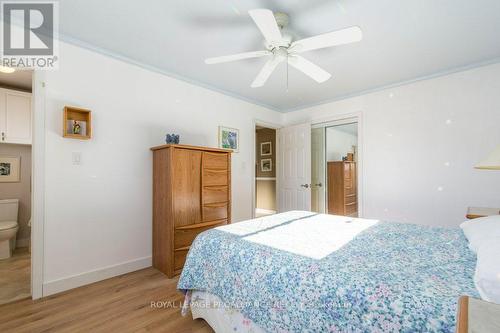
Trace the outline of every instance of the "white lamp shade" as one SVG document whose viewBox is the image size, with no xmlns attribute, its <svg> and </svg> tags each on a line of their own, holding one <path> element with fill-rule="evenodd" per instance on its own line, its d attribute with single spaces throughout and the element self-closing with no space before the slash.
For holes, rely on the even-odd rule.
<svg viewBox="0 0 500 333">
<path fill-rule="evenodd" d="M 487 158 L 475 166 L 475 168 L 480 169 L 496 170 L 500 170 L 500 146 L 498 146 Z"/>
</svg>

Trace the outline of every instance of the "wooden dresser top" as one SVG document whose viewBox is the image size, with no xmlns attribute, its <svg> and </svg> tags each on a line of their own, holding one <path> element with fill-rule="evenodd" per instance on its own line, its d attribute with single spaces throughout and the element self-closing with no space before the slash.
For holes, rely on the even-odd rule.
<svg viewBox="0 0 500 333">
<path fill-rule="evenodd" d="M 195 146 L 179 144 L 167 144 L 163 145 L 157 146 L 150 148 L 152 151 L 169 148 L 187 149 L 194 150 L 208 151 L 215 152 L 232 153 L 232 151 L 227 149 L 215 148 L 207 147 Z"/>
</svg>

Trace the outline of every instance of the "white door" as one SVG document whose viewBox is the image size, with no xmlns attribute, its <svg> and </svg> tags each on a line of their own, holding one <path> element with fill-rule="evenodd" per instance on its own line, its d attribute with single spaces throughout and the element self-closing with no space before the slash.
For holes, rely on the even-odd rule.
<svg viewBox="0 0 500 333">
<path fill-rule="evenodd" d="M 312 197 L 311 202 L 311 211 L 319 213 L 325 213 L 325 186 L 326 182 L 325 177 L 325 128 L 323 127 L 312 129 L 312 136 L 311 134 L 312 142 L 312 158 L 311 162 L 312 170 L 312 176 L 311 193 Z"/>
<path fill-rule="evenodd" d="M 284 212 L 292 210 L 303 210 L 310 211 L 311 205 L 311 125 L 308 123 L 279 129 L 278 140 L 279 138 L 279 159 L 278 168 L 279 212 Z"/>
<path fill-rule="evenodd" d="M 31 144 L 32 139 L 31 136 L 32 131 L 31 128 L 31 98 L 30 94 L 13 92 L 7 91 L 4 96 L 5 100 L 5 108 L 4 141 L 8 143 Z"/>
</svg>

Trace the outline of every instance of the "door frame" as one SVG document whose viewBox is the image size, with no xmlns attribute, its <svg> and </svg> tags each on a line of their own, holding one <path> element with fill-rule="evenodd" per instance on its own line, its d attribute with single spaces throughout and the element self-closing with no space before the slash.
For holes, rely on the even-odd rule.
<svg viewBox="0 0 500 333">
<path fill-rule="evenodd" d="M 353 113 L 343 114 L 330 116 L 325 118 L 315 119 L 311 120 L 312 128 L 325 128 L 325 132 L 327 127 L 328 127 L 357 122 L 358 126 L 358 149 L 357 174 L 358 216 L 363 218 L 364 210 L 364 195 L 365 191 L 364 186 L 364 133 L 363 112 L 355 112 Z M 325 134 L 325 154 L 322 162 L 325 164 L 325 173 L 327 172 L 326 163 L 326 131 Z M 325 206 L 325 212 L 327 212 L 327 207 L 326 194 L 324 202 Z M 328 181 L 326 173 L 325 175 L 325 180 Z M 326 183 L 325 185 L 325 195 L 326 193 Z"/>
<path fill-rule="evenodd" d="M 326 193 L 327 181 L 327 175 L 326 152 L 326 127 L 313 124 L 311 124 L 311 181 L 313 180 L 312 177 L 313 172 L 312 151 L 312 146 L 313 142 L 312 137 L 314 128 L 315 129 L 321 129 L 323 133 L 323 153 L 322 160 L 324 172 L 324 181 L 322 185 L 323 191 L 323 193 Z M 323 202 L 323 214 L 327 214 L 327 208 L 326 195 L 324 195 Z M 311 209 L 312 207 L 312 198 L 313 200 L 312 185 L 311 187 Z"/>
<path fill-rule="evenodd" d="M 44 248 L 45 197 L 45 103 L 46 99 L 45 78 L 45 74 L 39 70 L 34 70 L 32 77 L 32 177 L 32 191 L 31 198 L 32 202 L 31 223 L 31 294 L 33 300 L 43 297 Z"/>
<path fill-rule="evenodd" d="M 261 126 L 267 128 L 273 129 L 276 131 L 275 135 L 276 149 L 275 153 L 276 159 L 276 165 L 273 166 L 275 169 L 278 162 L 279 147 L 278 140 L 278 130 L 284 126 L 278 124 L 260 120 L 253 118 L 252 142 L 253 146 L 252 151 L 252 176 L 252 210 L 251 217 L 252 219 L 256 217 L 255 210 L 256 212 L 256 160 L 256 156 L 257 152 L 256 147 L 256 126 Z M 276 206 L 278 203 L 279 197 L 279 193 L 278 189 L 279 181 L 278 173 L 276 173 Z"/>
</svg>

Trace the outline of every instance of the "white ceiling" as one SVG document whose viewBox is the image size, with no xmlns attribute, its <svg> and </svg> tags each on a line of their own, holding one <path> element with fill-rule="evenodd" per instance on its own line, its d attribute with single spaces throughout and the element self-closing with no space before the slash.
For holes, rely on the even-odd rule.
<svg viewBox="0 0 500 333">
<path fill-rule="evenodd" d="M 454 71 L 467 67 L 500 60 L 500 0 L 295 0 L 285 1 L 163 0 L 138 1 L 134 0 L 66 0 L 60 2 L 60 30 L 62 39 L 142 64 L 147 67 L 284 112 L 400 83 Z M 318 84 L 294 69 L 289 68 L 289 89 L 286 91 L 286 65 L 282 64 L 263 88 L 252 89 L 250 84 L 264 63 L 265 59 L 253 59 L 218 65 L 205 65 L 203 59 L 210 57 L 263 49 L 263 38 L 246 11 L 255 8 L 267 8 L 288 13 L 290 17 L 289 28 L 299 39 L 355 25 L 361 26 L 365 37 L 360 43 L 304 53 L 305 57 L 332 73 L 334 77 L 322 84 Z"/>
</svg>

